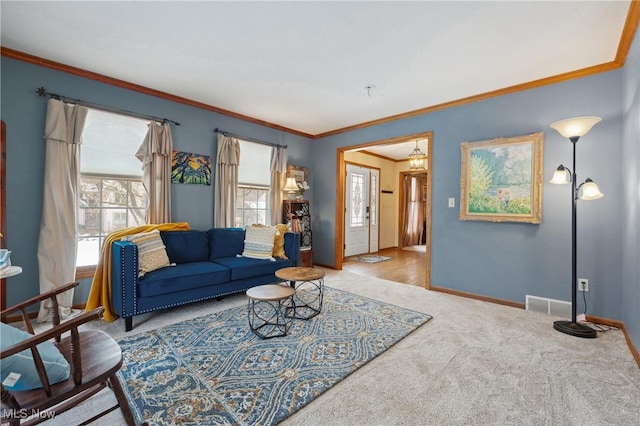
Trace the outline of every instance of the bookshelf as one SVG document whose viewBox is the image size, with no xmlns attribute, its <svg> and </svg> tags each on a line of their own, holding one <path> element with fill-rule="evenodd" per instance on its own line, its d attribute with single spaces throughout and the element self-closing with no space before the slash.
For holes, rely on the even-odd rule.
<svg viewBox="0 0 640 426">
<path fill-rule="evenodd" d="M 300 266 L 312 267 L 312 241 L 311 220 L 309 200 L 293 201 L 284 200 L 283 203 L 283 223 L 288 223 L 291 213 L 291 228 L 293 232 L 299 232 L 301 235 Z"/>
</svg>

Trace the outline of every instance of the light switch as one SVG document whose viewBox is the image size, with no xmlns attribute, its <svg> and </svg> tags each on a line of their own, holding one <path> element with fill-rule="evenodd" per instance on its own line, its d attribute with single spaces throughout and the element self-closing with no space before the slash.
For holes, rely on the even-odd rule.
<svg viewBox="0 0 640 426">
<path fill-rule="evenodd" d="M 455 198 L 449 198 L 448 201 L 448 207 L 450 208 L 454 208 L 455 206 Z"/>
</svg>

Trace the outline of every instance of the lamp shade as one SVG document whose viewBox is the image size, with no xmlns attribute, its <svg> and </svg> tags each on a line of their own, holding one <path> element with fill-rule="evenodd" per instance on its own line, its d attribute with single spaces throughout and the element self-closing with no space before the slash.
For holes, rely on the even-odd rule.
<svg viewBox="0 0 640 426">
<path fill-rule="evenodd" d="M 550 127 L 558 131 L 563 136 L 567 138 L 580 137 L 586 134 L 596 124 L 601 121 L 601 117 L 586 116 L 584 117 L 579 117 L 562 120 L 552 123 Z"/>
<path fill-rule="evenodd" d="M 589 178 L 587 178 L 585 182 L 581 185 L 582 189 L 582 194 L 580 199 L 585 200 L 595 200 L 603 197 L 604 195 L 600 191 L 596 183 Z"/>
<path fill-rule="evenodd" d="M 561 164 L 554 172 L 554 173 L 551 180 L 550 179 L 550 183 L 555 184 L 566 184 L 570 183 L 570 177 L 569 170 Z"/>
<path fill-rule="evenodd" d="M 299 190 L 299 188 L 297 185 L 295 178 L 289 176 L 286 180 L 285 185 L 283 189 L 283 191 L 291 193 L 295 192 Z"/>
</svg>

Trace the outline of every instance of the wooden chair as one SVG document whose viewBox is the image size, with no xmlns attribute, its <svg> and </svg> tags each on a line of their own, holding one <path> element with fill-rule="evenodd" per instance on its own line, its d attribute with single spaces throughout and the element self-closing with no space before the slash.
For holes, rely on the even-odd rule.
<svg viewBox="0 0 640 426">
<path fill-rule="evenodd" d="M 121 367 L 123 360 L 121 350 L 116 341 L 103 331 L 79 329 L 80 325 L 100 318 L 103 308 L 98 308 L 61 323 L 56 295 L 77 286 L 79 282 L 73 282 L 35 297 L 0 312 L 0 319 L 5 323 L 8 315 L 20 311 L 26 331 L 34 336 L 1 351 L 1 359 L 28 349 L 31 351 L 42 386 L 42 388 L 26 391 L 10 391 L 2 385 L 1 391 L 2 413 L 2 423 L 8 422 L 11 426 L 37 424 L 74 407 L 106 387 L 111 388 L 118 403 L 81 424 L 87 424 L 119 407 L 128 425 L 135 425 L 134 418 L 116 373 Z M 55 384 L 50 384 L 40 355 L 36 346 L 44 341 L 53 341 L 70 365 L 70 377 L 65 381 Z M 52 328 L 35 334 L 32 324 L 26 309 L 47 299 L 51 300 Z"/>
</svg>

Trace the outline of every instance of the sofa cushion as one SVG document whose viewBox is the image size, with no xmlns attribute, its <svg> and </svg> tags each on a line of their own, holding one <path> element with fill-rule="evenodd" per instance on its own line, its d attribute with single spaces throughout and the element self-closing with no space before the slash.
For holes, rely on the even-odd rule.
<svg viewBox="0 0 640 426">
<path fill-rule="evenodd" d="M 166 231 L 160 233 L 166 247 L 167 254 L 170 262 L 178 264 L 193 262 L 200 262 L 207 261 L 209 257 L 209 251 L 208 236 L 206 231 L 191 230 L 187 231 Z"/>
<path fill-rule="evenodd" d="M 227 282 L 231 280 L 231 272 L 229 268 L 217 263 L 206 261 L 204 262 L 194 262 L 179 264 L 148 273 L 138 284 L 138 293 L 139 297 L 149 297 L 206 286 L 214 285 Z"/>
<path fill-rule="evenodd" d="M 213 228 L 208 231 L 209 241 L 209 260 L 213 261 L 218 258 L 231 257 L 241 254 L 244 248 L 245 230 L 242 228 Z"/>
<path fill-rule="evenodd" d="M 5 387 L 13 391 L 20 391 L 41 388 L 42 384 L 40 380 L 35 366 L 35 362 L 30 349 L 25 350 L 2 360 L 2 369 L 1 380 L 4 381 L 10 373 L 16 373 L 20 375 L 16 382 L 12 385 L 6 384 Z M 50 384 L 54 384 L 68 379 L 70 374 L 70 367 L 66 359 L 52 342 L 48 341 L 37 345 L 38 351 L 43 362 Z M 5 349 L 32 337 L 33 335 L 4 323 L 0 323 L 0 349 Z"/>
<path fill-rule="evenodd" d="M 270 275 L 275 273 L 279 269 L 286 267 L 292 266 L 291 260 L 276 259 L 275 261 L 260 259 L 256 259 L 244 257 L 229 257 L 225 258 L 219 258 L 215 260 L 215 262 L 230 269 L 231 273 L 231 280 L 240 280 L 265 275 Z"/>
<path fill-rule="evenodd" d="M 147 273 L 170 265 L 170 262 L 162 239 L 161 239 L 159 230 L 156 229 L 151 231 L 125 236 L 121 240 L 129 241 L 137 245 L 138 253 L 138 276 L 141 277 Z"/>
<path fill-rule="evenodd" d="M 246 232 L 242 256 L 251 258 L 275 260 L 272 255 L 276 233 L 279 231 L 273 227 L 258 227 L 248 226 L 245 231 Z"/>
</svg>

